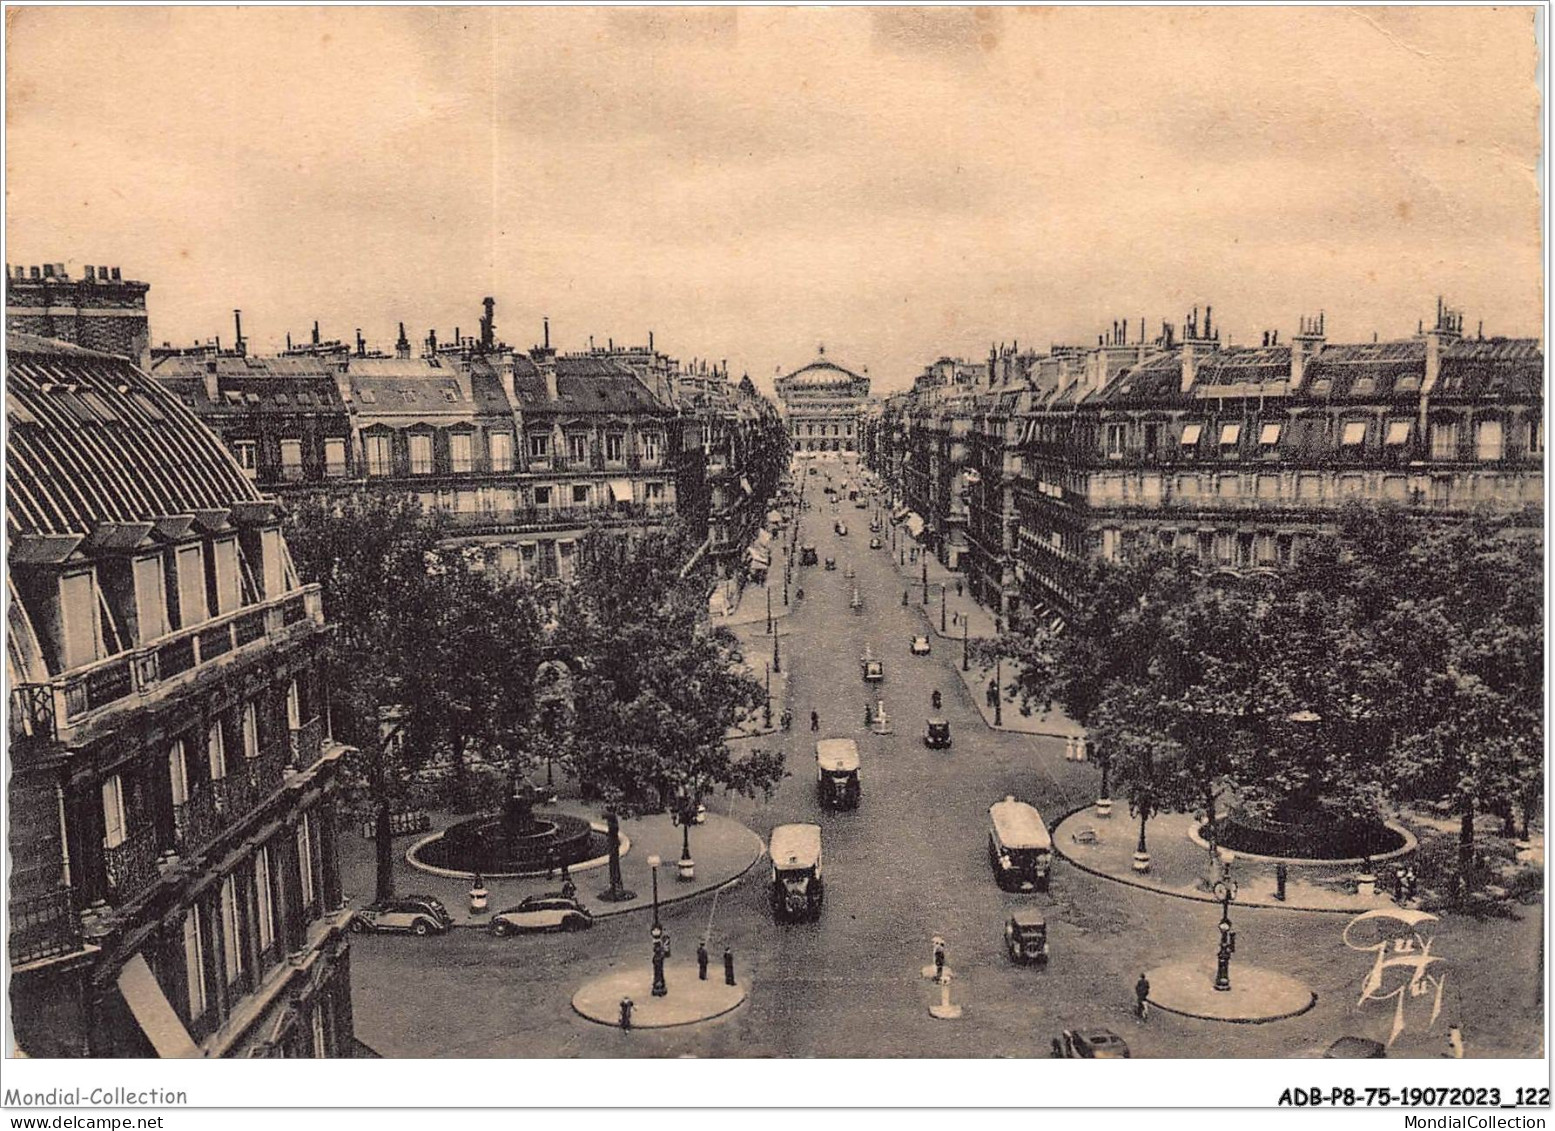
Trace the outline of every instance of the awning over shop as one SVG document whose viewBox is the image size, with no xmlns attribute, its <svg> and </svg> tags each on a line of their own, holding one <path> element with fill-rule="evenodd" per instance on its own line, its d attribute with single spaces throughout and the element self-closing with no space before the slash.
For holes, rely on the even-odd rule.
<svg viewBox="0 0 1555 1131">
<path fill-rule="evenodd" d="M 898 507 L 892 513 L 891 517 L 893 522 L 898 523 L 904 521 L 910 512 L 906 507 Z"/>
<path fill-rule="evenodd" d="M 921 516 L 914 512 L 910 512 L 906 519 L 906 524 L 909 531 L 914 538 L 920 537 L 924 531 L 925 523 Z"/>
<path fill-rule="evenodd" d="M 608 481 L 607 486 L 612 496 L 613 501 L 619 503 L 630 503 L 634 500 L 631 481 L 626 479 L 614 479 Z"/>
<path fill-rule="evenodd" d="M 753 546 L 748 549 L 747 557 L 750 562 L 765 567 L 770 566 L 770 555 L 765 551 L 757 547 Z"/>
<path fill-rule="evenodd" d="M 119 989 L 130 1010 L 161 1059 L 198 1058 L 203 1055 L 190 1036 L 143 957 L 138 953 L 120 970 L 117 981 Z"/>
</svg>

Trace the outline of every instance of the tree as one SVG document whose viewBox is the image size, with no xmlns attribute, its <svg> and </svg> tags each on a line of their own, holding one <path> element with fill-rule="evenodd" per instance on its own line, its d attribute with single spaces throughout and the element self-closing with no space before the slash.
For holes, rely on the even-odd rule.
<svg viewBox="0 0 1555 1131">
<path fill-rule="evenodd" d="M 391 897 L 393 854 L 390 815 L 395 805 L 404 801 L 410 777 L 426 748 L 404 741 L 405 704 L 414 699 L 415 677 L 425 643 L 418 628 L 436 617 L 440 595 L 427 563 L 435 561 L 443 527 L 438 519 L 424 515 L 414 497 L 357 493 L 341 499 L 304 498 L 293 505 L 288 518 L 287 542 L 302 580 L 321 583 L 326 615 L 334 630 L 327 638 L 331 731 L 356 751 L 347 768 L 366 785 L 375 818 L 377 898 Z"/>
<path fill-rule="evenodd" d="M 706 588 L 699 576 L 680 576 L 690 550 L 678 529 L 651 532 L 629 541 L 594 531 L 580 547 L 577 576 L 561 602 L 555 640 L 573 661 L 576 719 L 567 757 L 582 785 L 603 803 L 609 828 L 611 895 L 620 897 L 619 819 L 664 808 L 669 797 L 699 798 L 719 786 L 752 796 L 772 790 L 782 775 L 782 754 L 759 752 L 735 761 L 724 742 L 726 733 L 765 699 L 762 685 L 742 670 L 734 636 L 705 624 Z"/>
</svg>

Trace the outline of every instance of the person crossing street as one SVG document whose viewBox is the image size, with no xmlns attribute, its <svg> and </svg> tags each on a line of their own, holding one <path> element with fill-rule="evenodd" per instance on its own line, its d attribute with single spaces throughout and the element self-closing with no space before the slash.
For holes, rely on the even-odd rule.
<svg viewBox="0 0 1555 1131">
<path fill-rule="evenodd" d="M 812 732 L 818 732 L 820 728 L 818 712 L 813 709 L 810 714 L 810 723 Z"/>
</svg>

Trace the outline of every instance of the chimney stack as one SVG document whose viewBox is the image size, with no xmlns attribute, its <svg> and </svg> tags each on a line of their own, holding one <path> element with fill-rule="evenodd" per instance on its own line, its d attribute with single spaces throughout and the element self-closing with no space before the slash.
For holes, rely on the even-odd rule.
<svg viewBox="0 0 1555 1131">
<path fill-rule="evenodd" d="M 549 321 L 547 316 L 543 320 L 544 342 L 544 348 L 548 350 L 550 349 L 549 329 Z"/>
<path fill-rule="evenodd" d="M 402 321 L 398 323 L 399 333 L 396 343 L 396 357 L 400 359 L 407 359 L 410 357 L 411 349 L 405 330 L 404 324 Z"/>
<path fill-rule="evenodd" d="M 312 330 L 312 343 L 315 347 L 320 345 L 320 335 L 319 322 L 314 320 Z"/>
<path fill-rule="evenodd" d="M 1290 391 L 1294 393 L 1302 388 L 1306 378 L 1306 369 L 1309 362 L 1319 356 L 1325 344 L 1324 316 L 1320 313 L 1317 318 L 1302 317 L 1299 322 L 1299 333 L 1292 338 L 1290 349 Z"/>
<path fill-rule="evenodd" d="M 1436 327 L 1425 333 L 1425 368 L 1421 391 L 1422 395 L 1431 393 L 1439 380 L 1441 356 L 1444 347 L 1461 338 L 1461 313 L 1446 307 L 1443 299 L 1439 296 Z"/>
<path fill-rule="evenodd" d="M 480 348 L 483 353 L 489 353 L 494 347 L 494 299 L 489 296 L 483 299 L 484 314 L 480 326 Z"/>
<path fill-rule="evenodd" d="M 246 356 L 246 341 L 243 337 L 241 323 L 241 309 L 234 309 L 235 337 L 235 351 L 240 356 Z"/>
</svg>

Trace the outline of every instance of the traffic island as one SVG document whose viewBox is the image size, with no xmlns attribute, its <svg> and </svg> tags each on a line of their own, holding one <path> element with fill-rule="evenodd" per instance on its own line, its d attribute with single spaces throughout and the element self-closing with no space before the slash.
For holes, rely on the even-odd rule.
<svg viewBox="0 0 1555 1131">
<path fill-rule="evenodd" d="M 1235 965 L 1230 973 L 1231 989 L 1222 991 L 1214 989 L 1215 965 L 1198 962 L 1182 962 L 1151 969 L 1147 975 L 1150 986 L 1148 1001 L 1151 1005 L 1167 1012 L 1195 1018 L 1233 1023 L 1260 1024 L 1294 1017 L 1311 1010 L 1317 999 L 1317 994 L 1299 980 L 1281 973 L 1243 964 Z"/>
<path fill-rule="evenodd" d="M 700 980 L 694 963 L 666 963 L 664 978 L 669 992 L 660 998 L 652 995 L 653 973 L 650 966 L 612 972 L 586 983 L 572 997 L 573 1010 L 587 1020 L 614 1027 L 622 1027 L 623 1000 L 630 1000 L 630 1029 L 666 1028 L 700 1023 L 728 1014 L 741 1005 L 747 997 L 747 986 L 742 982 L 732 986 L 727 984 L 720 969 L 710 969 L 707 980 Z"/>
</svg>

